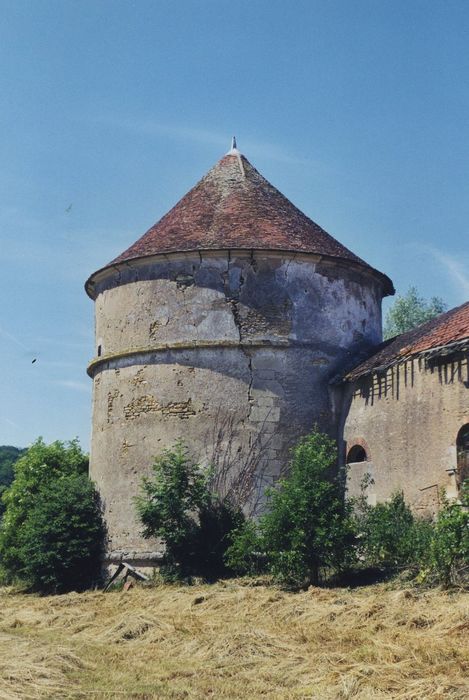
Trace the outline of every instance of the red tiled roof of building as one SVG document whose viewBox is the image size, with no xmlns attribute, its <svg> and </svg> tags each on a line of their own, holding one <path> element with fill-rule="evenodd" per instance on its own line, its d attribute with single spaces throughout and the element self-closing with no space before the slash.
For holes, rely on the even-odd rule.
<svg viewBox="0 0 469 700">
<path fill-rule="evenodd" d="M 346 374 L 345 379 L 351 381 L 363 376 L 385 368 L 419 354 L 433 350 L 437 353 L 436 349 L 445 347 L 467 339 L 469 342 L 469 301 L 462 305 L 442 314 L 411 330 L 383 343 L 378 347 L 373 355 Z"/>
<path fill-rule="evenodd" d="M 394 293 L 391 280 L 385 275 L 375 270 L 336 240 L 303 213 L 265 179 L 236 148 L 220 160 L 177 204 L 138 240 L 108 265 L 113 265 L 133 259 L 174 252 L 217 249 L 278 250 L 322 255 L 356 263 L 373 272 L 382 279 L 384 295 Z"/>
</svg>

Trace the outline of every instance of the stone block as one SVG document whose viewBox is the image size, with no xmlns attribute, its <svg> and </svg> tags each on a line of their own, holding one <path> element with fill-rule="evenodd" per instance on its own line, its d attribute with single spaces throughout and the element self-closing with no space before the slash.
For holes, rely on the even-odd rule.
<svg viewBox="0 0 469 700">
<path fill-rule="evenodd" d="M 280 417 L 280 407 L 258 406 L 254 405 L 251 410 L 250 415 L 250 420 L 254 422 L 278 422 Z"/>
<path fill-rule="evenodd" d="M 263 393 L 258 393 L 253 395 L 252 396 L 254 405 L 261 406 L 271 407 L 278 406 L 279 401 L 278 397 Z"/>
<path fill-rule="evenodd" d="M 282 371 L 283 367 L 282 356 L 279 352 L 270 352 L 268 353 L 257 353 L 253 354 L 252 361 L 252 370 L 259 370 Z M 283 353 L 283 349 L 281 352 Z"/>
</svg>

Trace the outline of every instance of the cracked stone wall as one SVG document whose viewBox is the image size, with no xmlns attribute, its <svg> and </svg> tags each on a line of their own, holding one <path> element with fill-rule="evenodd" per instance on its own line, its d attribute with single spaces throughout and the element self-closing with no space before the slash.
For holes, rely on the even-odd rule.
<svg viewBox="0 0 469 700">
<path fill-rule="evenodd" d="M 338 421 L 328 382 L 356 352 L 380 340 L 382 291 L 379 280 L 356 268 L 323 262 L 316 256 L 214 252 L 164 256 L 137 264 L 123 264 L 98 280 L 96 302 L 96 334 L 100 348 L 89 370 L 94 382 L 91 476 L 97 483 L 104 501 L 112 551 L 144 551 L 152 546 L 141 539 L 132 504 L 143 475 L 148 474 L 154 455 L 183 437 L 195 458 L 207 463 L 214 460 L 214 451 L 229 451 L 235 471 L 255 448 L 263 483 L 273 483 L 286 463 L 291 445 L 315 424 L 335 437 Z"/>
</svg>

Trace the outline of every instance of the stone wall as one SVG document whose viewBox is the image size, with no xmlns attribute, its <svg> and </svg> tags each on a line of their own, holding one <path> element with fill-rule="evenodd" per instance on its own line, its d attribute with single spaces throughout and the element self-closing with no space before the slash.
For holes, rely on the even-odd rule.
<svg viewBox="0 0 469 700">
<path fill-rule="evenodd" d="M 143 475 L 148 474 L 154 456 L 183 437 L 196 460 L 228 464 L 233 474 L 251 459 L 263 485 L 273 483 L 287 463 L 291 445 L 315 424 L 335 437 L 338 423 L 338 409 L 329 390 L 329 381 L 356 352 L 381 340 L 381 282 L 359 267 L 324 261 L 315 256 L 244 252 L 236 255 L 225 252 L 165 256 L 109 270 L 96 283 L 96 356 L 88 370 L 94 381 L 91 474 L 103 497 L 112 551 L 141 552 L 155 545 L 141 540 L 133 502 Z"/>
<path fill-rule="evenodd" d="M 367 452 L 367 461 L 352 463 L 348 469 L 348 488 L 350 496 L 358 495 L 362 477 L 368 473 L 375 482 L 368 489 L 369 502 L 387 500 L 397 490 L 403 490 L 406 499 L 416 512 L 426 515 L 434 514 L 438 510 L 440 502 L 439 489 L 444 488 L 450 497 L 457 496 L 456 474 L 456 438 L 461 427 L 469 421 L 469 381 L 468 354 L 462 354 L 427 361 L 423 358 L 411 360 L 390 368 L 385 372 L 366 377 L 347 387 L 347 396 L 344 406 L 345 423 L 343 452 L 345 457 L 353 445 L 362 444 Z"/>
</svg>

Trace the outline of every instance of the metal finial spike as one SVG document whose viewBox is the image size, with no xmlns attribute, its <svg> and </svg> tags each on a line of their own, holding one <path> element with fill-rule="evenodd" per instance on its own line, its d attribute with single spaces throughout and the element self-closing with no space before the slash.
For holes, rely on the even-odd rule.
<svg viewBox="0 0 469 700">
<path fill-rule="evenodd" d="M 228 151 L 227 155 L 234 156 L 236 156 L 238 160 L 241 172 L 242 172 L 243 177 L 245 177 L 244 167 L 242 163 L 242 158 L 240 153 L 237 147 L 236 137 L 232 136 L 232 143 L 230 151 Z"/>
</svg>

